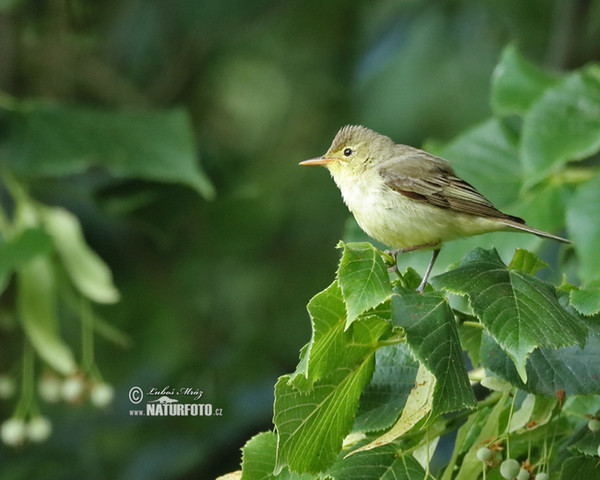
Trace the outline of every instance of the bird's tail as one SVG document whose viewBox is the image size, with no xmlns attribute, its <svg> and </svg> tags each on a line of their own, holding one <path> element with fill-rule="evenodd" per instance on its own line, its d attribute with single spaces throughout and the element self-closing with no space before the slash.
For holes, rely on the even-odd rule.
<svg viewBox="0 0 600 480">
<path fill-rule="evenodd" d="M 563 238 L 541 230 L 536 229 L 525 224 L 511 219 L 503 219 L 499 222 L 505 225 L 514 229 L 534 234 L 540 237 L 552 239 L 563 243 L 570 244 L 571 242 L 570 240 Z"/>
</svg>

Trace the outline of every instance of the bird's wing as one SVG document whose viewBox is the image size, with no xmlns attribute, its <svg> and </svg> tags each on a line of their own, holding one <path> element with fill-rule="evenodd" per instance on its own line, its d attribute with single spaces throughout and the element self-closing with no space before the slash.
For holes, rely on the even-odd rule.
<svg viewBox="0 0 600 480">
<path fill-rule="evenodd" d="M 401 194 L 416 201 L 430 204 L 442 208 L 450 209 L 458 212 L 480 216 L 506 219 L 519 223 L 525 223 L 522 219 L 505 214 L 494 207 L 492 203 L 467 182 L 457 177 L 451 165 L 445 160 L 414 148 L 398 145 L 403 149 L 398 151 L 399 154 L 382 164 L 379 172 L 388 187 Z"/>
</svg>

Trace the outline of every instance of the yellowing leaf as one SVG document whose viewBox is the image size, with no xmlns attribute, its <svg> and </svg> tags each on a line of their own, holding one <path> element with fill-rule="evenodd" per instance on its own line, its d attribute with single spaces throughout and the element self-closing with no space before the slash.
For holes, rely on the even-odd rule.
<svg viewBox="0 0 600 480">
<path fill-rule="evenodd" d="M 76 288 L 85 296 L 99 303 L 113 303 L 118 300 L 119 294 L 112 280 L 112 275 L 109 268 L 102 260 L 86 243 L 77 217 L 63 208 L 42 208 L 41 213 L 42 221 L 47 231 L 52 238 L 68 273 Z"/>
<path fill-rule="evenodd" d="M 77 368 L 72 352 L 59 336 L 55 309 L 56 293 L 54 287 L 54 275 L 50 261 L 46 256 L 35 258 L 17 272 L 18 287 L 17 298 L 18 312 L 26 334 L 37 353 L 54 369 L 64 375 L 73 374 Z"/>
<path fill-rule="evenodd" d="M 400 418 L 396 424 L 388 431 L 370 443 L 352 452 L 352 454 L 362 451 L 372 449 L 390 443 L 412 429 L 417 423 L 428 415 L 431 411 L 433 403 L 436 380 L 435 376 L 424 366 L 420 365 L 415 382 L 415 386 L 408 397 Z"/>
</svg>

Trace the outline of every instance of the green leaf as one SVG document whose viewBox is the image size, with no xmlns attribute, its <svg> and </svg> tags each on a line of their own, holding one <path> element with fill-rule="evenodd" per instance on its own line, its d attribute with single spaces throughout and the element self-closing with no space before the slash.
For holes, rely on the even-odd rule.
<svg viewBox="0 0 600 480">
<path fill-rule="evenodd" d="M 528 431 L 545 425 L 551 421 L 555 408 L 558 403 L 558 399 L 555 397 L 536 395 L 534 409 L 531 416 L 529 424 L 527 425 Z"/>
<path fill-rule="evenodd" d="M 547 89 L 539 100 L 535 102 L 524 117 L 521 142 L 521 150 L 525 177 L 527 185 L 533 185 L 561 167 L 569 161 L 583 159 L 597 152 L 600 147 L 600 65 L 592 65 L 567 76 L 557 84 Z"/>
<path fill-rule="evenodd" d="M 501 58 L 494 71 L 492 79 L 491 106 L 496 116 L 515 114 L 521 115 L 525 114 L 535 100 L 550 86 L 557 82 L 557 78 L 550 75 L 525 59 L 519 52 L 515 45 L 509 45 L 503 50 Z"/>
<path fill-rule="evenodd" d="M 454 317 L 445 297 L 438 293 L 427 293 L 421 294 L 404 289 L 398 289 L 399 294 L 392 296 L 392 321 L 394 325 L 402 327 L 406 334 L 407 343 L 417 358 L 432 372 L 436 379 L 433 409 L 435 415 L 475 406 L 475 398 L 468 379 Z"/>
<path fill-rule="evenodd" d="M 55 207 L 53 208 L 42 208 L 40 212 L 43 223 L 47 231 L 52 238 L 70 278 L 77 289 L 91 300 L 101 303 L 113 303 L 118 300 L 119 294 L 112 281 L 112 275 L 110 269 L 94 251 L 86 244 L 79 221 L 75 215 L 62 208 Z"/>
<path fill-rule="evenodd" d="M 585 283 L 600 279 L 600 270 L 598 266 L 600 262 L 600 227 L 600 192 L 600 174 L 596 176 L 579 187 L 568 204 L 566 217 L 569 234 L 573 241 L 575 250 L 579 259 L 578 275 Z"/>
<path fill-rule="evenodd" d="M 511 270 L 517 270 L 534 276 L 540 269 L 549 267 L 549 265 L 534 254 L 526 250 L 518 248 L 515 253 L 508 267 Z"/>
<path fill-rule="evenodd" d="M 273 477 L 272 473 L 275 465 L 277 438 L 273 431 L 263 432 L 253 437 L 246 443 L 242 449 L 242 480 L 268 479 Z"/>
<path fill-rule="evenodd" d="M 313 320 L 313 337 L 307 348 L 303 350 L 303 355 L 299 366 L 295 373 L 280 378 L 275 388 L 274 420 L 278 435 L 277 471 L 287 465 L 292 471 L 313 472 L 323 471 L 331 465 L 342 446 L 343 439 L 349 432 L 352 426 L 362 391 L 371 378 L 374 367 L 375 352 L 380 346 L 379 340 L 386 337 L 392 330 L 390 322 L 376 314 L 377 309 L 368 312 L 345 330 L 345 310 L 339 286 L 335 283 L 313 298 L 308 306 Z M 389 306 L 382 311 L 389 312 Z"/>
<path fill-rule="evenodd" d="M 275 477 L 273 473 L 275 466 L 277 443 L 277 437 L 273 431 L 263 432 L 251 438 L 242 449 L 242 473 L 241 480 L 267 480 L 271 479 L 284 480 L 314 480 L 314 476 L 309 474 L 299 474 L 291 473 L 286 468 Z"/>
<path fill-rule="evenodd" d="M 586 422 L 574 436 L 572 437 L 573 441 L 569 446 L 569 450 L 573 453 L 594 456 L 598 454 L 598 448 L 600 445 L 600 432 L 591 432 L 588 427 Z"/>
<path fill-rule="evenodd" d="M 412 456 L 408 454 L 399 454 L 398 449 L 392 446 L 384 446 L 373 450 L 359 452 L 354 455 L 349 456 L 338 462 L 327 472 L 332 478 L 343 480 L 423 480 L 425 472 L 417 460 Z"/>
<path fill-rule="evenodd" d="M 391 286 L 387 269 L 377 249 L 367 242 L 346 244 L 340 241 L 339 247 L 344 248 L 337 274 L 337 278 L 343 294 L 347 310 L 347 316 L 346 329 L 350 326 L 361 314 L 375 307 L 390 297 L 391 293 Z"/>
<path fill-rule="evenodd" d="M 553 348 L 584 343 L 587 335 L 587 327 L 581 320 L 567 311 L 560 305 L 554 287 L 525 273 L 509 269 L 504 265 L 495 250 L 475 249 L 468 254 L 456 269 L 437 276 L 432 279 L 433 284 L 455 293 L 468 295 L 473 310 L 485 327 L 514 362 L 521 379 L 527 380 L 525 367 L 528 355 L 538 346 Z"/>
<path fill-rule="evenodd" d="M 385 332 L 390 330 L 390 324 L 376 315 L 367 318 L 345 331 L 346 317 L 346 310 L 341 291 L 335 280 L 328 288 L 318 294 L 309 302 L 308 307 L 312 323 L 312 336 L 303 356 L 303 360 L 292 377 L 292 382 L 295 387 L 306 391 L 310 390 L 315 381 L 328 375 L 334 370 L 341 366 L 347 365 L 351 366 L 361 362 L 377 348 L 376 342 Z"/>
<path fill-rule="evenodd" d="M 521 404 L 513 413 L 510 424 L 508 425 L 507 430 L 510 433 L 517 431 L 524 428 L 532 416 L 535 405 L 536 396 L 532 394 L 528 394 L 523 400 Z"/>
<path fill-rule="evenodd" d="M 423 419 L 427 417 L 431 412 L 435 398 L 436 377 L 421 363 L 415 380 L 415 384 L 408 397 L 400 418 L 392 428 L 368 444 L 361 447 L 352 453 L 356 453 L 379 447 L 383 445 L 389 444 L 409 431 Z"/>
<path fill-rule="evenodd" d="M 587 316 L 591 316 L 600 313 L 600 286 L 594 287 L 590 286 L 589 288 L 575 289 L 570 290 L 569 295 L 570 304 L 581 314 Z"/>
<path fill-rule="evenodd" d="M 562 468 L 560 474 L 560 480 L 588 480 L 596 478 L 600 475 L 600 469 L 598 465 L 598 457 L 577 456 L 569 458 L 562 463 Z"/>
<path fill-rule="evenodd" d="M 36 351 L 50 366 L 63 375 L 73 374 L 77 368 L 72 352 L 59 336 L 55 305 L 56 301 L 54 274 L 50 260 L 45 256 L 38 256 L 19 269 L 17 273 L 17 305 L 20 318 L 27 336 Z"/>
<path fill-rule="evenodd" d="M 511 212 L 512 213 L 526 220 L 528 224 L 545 231 L 556 232 L 565 228 L 565 215 L 566 205 L 571 195 L 572 187 L 562 182 L 551 179 L 543 181 L 526 191 L 522 192 L 519 202 Z"/>
<path fill-rule="evenodd" d="M 292 377 L 295 387 L 310 389 L 315 381 L 331 371 L 331 367 L 339 356 L 340 346 L 335 346 L 344 340 L 340 338 L 344 329 L 346 314 L 345 306 L 338 283 L 334 281 L 328 288 L 314 296 L 309 302 L 307 308 L 311 318 L 312 336 L 308 344 L 302 349 L 300 362 Z M 300 376 L 304 377 L 307 381 L 301 380 Z"/>
<path fill-rule="evenodd" d="M 460 323 L 457 327 L 457 329 L 462 347 L 467 353 L 471 361 L 473 368 L 476 368 L 479 364 L 479 358 L 481 341 L 482 329 L 479 325 L 465 325 L 464 323 Z"/>
<path fill-rule="evenodd" d="M 48 253 L 52 250 L 53 246 L 51 239 L 45 231 L 41 228 L 28 228 L 9 238 L 0 244 L 0 293 L 4 290 L 11 274 L 13 270 L 17 269 L 32 259 L 39 255 L 43 255 Z"/>
<path fill-rule="evenodd" d="M 29 176 L 54 176 L 71 175 L 83 172 L 93 166 L 105 168 L 115 176 L 189 185 L 206 198 L 214 197 L 214 188 L 198 166 L 196 147 L 188 115 L 182 110 L 177 109 L 164 112 L 152 112 L 130 113 L 105 111 L 81 107 L 35 105 L 21 112 L 13 114 L 5 159 L 14 171 Z"/>
<path fill-rule="evenodd" d="M 415 384 L 415 379 L 419 364 L 411 357 L 406 344 L 398 344 L 380 348 L 376 353 L 375 369 L 371 382 L 363 391 L 360 401 L 360 405 L 353 428 L 354 432 L 368 432 L 384 430 L 392 426 L 396 421 L 406 402 L 407 398 Z"/>
<path fill-rule="evenodd" d="M 362 389 L 368 384 L 372 374 L 374 365 L 374 353 L 353 367 L 340 367 L 328 376 L 315 383 L 312 392 L 302 393 L 291 384 L 289 375 L 280 377 L 275 387 L 274 422 L 278 435 L 276 472 L 288 465 L 291 471 L 315 473 L 326 470 L 334 461 L 342 446 L 343 438 L 350 432 Z"/>
<path fill-rule="evenodd" d="M 513 363 L 492 338 L 488 335 L 483 335 L 481 353 L 481 361 L 483 365 L 515 386 L 526 391 L 539 395 L 555 396 L 558 390 L 563 389 L 567 395 L 600 394 L 600 364 L 597 360 L 600 356 L 600 334 L 591 334 L 582 350 L 579 346 L 566 347 L 558 349 L 539 348 L 534 350 L 528 359 L 526 367 L 527 383 L 523 383 Z"/>
<path fill-rule="evenodd" d="M 458 175 L 479 188 L 485 187 L 485 194 L 496 206 L 501 207 L 512 204 L 519 195 L 522 180 L 518 149 L 518 134 L 500 120 L 492 118 L 458 136 L 444 147 L 434 152 L 451 162 Z"/>
</svg>

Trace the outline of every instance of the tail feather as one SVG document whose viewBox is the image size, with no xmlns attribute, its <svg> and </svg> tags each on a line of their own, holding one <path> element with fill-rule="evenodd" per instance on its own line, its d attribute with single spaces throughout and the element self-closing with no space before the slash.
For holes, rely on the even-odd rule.
<svg viewBox="0 0 600 480">
<path fill-rule="evenodd" d="M 570 244 L 571 242 L 570 240 L 563 238 L 541 230 L 536 229 L 527 225 L 527 224 L 512 220 L 513 219 L 507 219 L 503 220 L 500 220 L 500 222 L 507 226 L 512 228 L 518 230 L 534 234 L 540 237 L 552 239 L 563 243 Z"/>
</svg>

